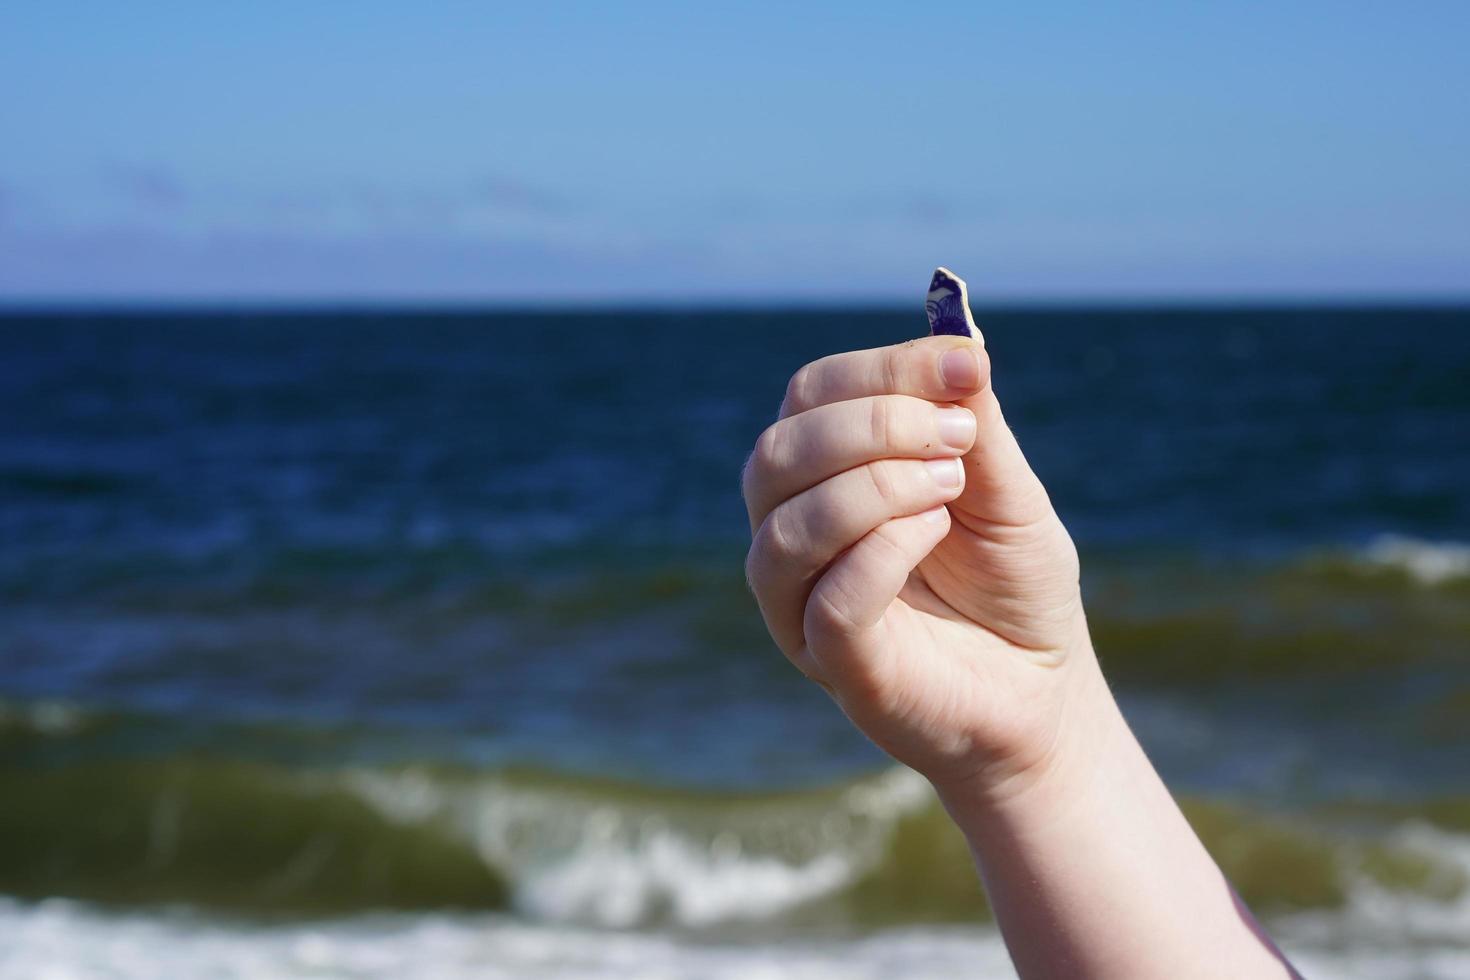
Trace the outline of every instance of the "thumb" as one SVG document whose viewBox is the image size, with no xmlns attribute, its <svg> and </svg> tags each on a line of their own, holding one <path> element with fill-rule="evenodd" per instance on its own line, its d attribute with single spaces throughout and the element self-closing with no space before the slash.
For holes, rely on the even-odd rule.
<svg viewBox="0 0 1470 980">
<path fill-rule="evenodd" d="M 974 361 L 970 364 L 954 363 L 956 374 L 972 371 L 977 379 L 987 379 L 982 389 L 958 403 L 972 412 L 977 420 L 977 433 L 973 446 L 963 458 L 966 479 L 964 492 L 948 506 L 965 523 L 1023 526 L 1044 518 L 1050 511 L 1050 503 L 1039 480 L 1032 471 L 1005 419 L 994 390 L 994 380 L 982 335 L 969 308 L 967 287 L 964 281 L 942 267 L 935 271 L 925 303 L 932 334 L 968 336 L 973 343 L 946 353 L 946 361 L 960 362 L 968 354 Z"/>
<path fill-rule="evenodd" d="M 992 385 L 988 384 L 982 391 L 958 403 L 974 414 L 978 426 L 973 448 L 962 459 L 965 470 L 964 492 L 948 506 L 969 526 L 975 521 L 1004 526 L 1027 526 L 1045 518 L 1051 511 L 1050 501 L 1039 479 L 1032 470 L 1006 421 Z"/>
</svg>

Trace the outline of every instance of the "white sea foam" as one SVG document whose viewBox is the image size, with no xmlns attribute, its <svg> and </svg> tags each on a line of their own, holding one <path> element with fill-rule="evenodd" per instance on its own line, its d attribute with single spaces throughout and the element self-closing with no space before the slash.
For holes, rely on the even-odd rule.
<svg viewBox="0 0 1470 980">
<path fill-rule="evenodd" d="M 996 980 L 1015 977 L 1000 936 L 987 928 L 923 928 L 892 930 L 854 939 L 819 938 L 707 943 L 660 932 L 622 932 L 527 922 L 506 916 L 382 915 L 321 922 L 252 926 L 176 913 L 110 914 L 58 899 L 31 905 L 0 898 L 0 980 L 141 980 L 205 977 L 227 980 L 370 980 L 422 976 L 445 980 L 588 980 L 612 977 L 652 980 L 699 977 L 711 980 L 924 980 L 960 977 Z M 1470 951 L 1461 943 L 1345 947 L 1288 941 L 1287 950 L 1304 975 L 1363 980 L 1448 980 L 1470 976 Z"/>
<path fill-rule="evenodd" d="M 1455 976 L 1470 976 L 1470 888 L 1462 887 L 1470 878 L 1470 837 L 1445 831 L 1424 823 L 1410 822 L 1399 827 L 1385 842 L 1402 852 L 1422 854 L 1444 876 L 1445 891 L 1459 894 L 1448 900 L 1428 894 L 1413 894 L 1387 888 L 1368 876 L 1348 874 L 1349 896 L 1345 907 L 1327 912 L 1304 913 L 1282 920 L 1281 927 L 1285 935 L 1307 945 L 1356 951 L 1368 957 L 1374 950 L 1398 948 L 1436 950 L 1459 957 L 1461 971 Z"/>
<path fill-rule="evenodd" d="M 17 721 L 36 733 L 51 736 L 67 735 L 77 730 L 83 721 L 83 712 L 75 705 L 64 700 L 42 699 L 30 703 L 14 704 L 0 702 L 0 724 Z"/>
<path fill-rule="evenodd" d="M 1464 578 L 1470 577 L 1470 544 L 1454 542 L 1436 542 L 1396 535 L 1383 535 L 1371 541 L 1362 554 L 1363 560 L 1372 567 L 1401 570 L 1422 584 L 1432 586 Z"/>
<path fill-rule="evenodd" d="M 659 933 L 621 932 L 531 924 L 508 917 L 382 916 L 258 928 L 178 916 L 108 915 L 69 902 L 49 901 L 31 907 L 0 900 L 0 979 L 12 980 L 119 980 L 204 977 L 244 980 L 306 977 L 322 980 L 431 976 L 438 980 L 524 978 L 567 980 L 614 977 L 650 980 L 697 977 L 713 980 L 916 978 L 1011 977 L 1004 946 L 993 932 L 924 930 L 894 932 L 856 941 L 698 943 Z"/>
<path fill-rule="evenodd" d="M 594 801 L 571 790 L 521 787 L 503 779 L 455 788 L 413 772 L 398 774 L 364 771 L 353 776 L 353 787 L 391 819 L 408 822 L 437 820 L 467 836 L 490 867 L 509 884 L 516 909 L 542 921 L 621 928 L 664 922 L 690 927 L 770 918 L 802 904 L 843 891 L 881 859 L 897 821 L 930 802 L 930 791 L 920 776 L 898 767 L 876 778 L 856 783 L 839 795 L 721 811 L 717 822 L 631 801 Z"/>
<path fill-rule="evenodd" d="M 563 789 L 503 782 L 452 784 L 425 774 L 365 772 L 353 778 L 359 791 L 393 819 L 409 822 L 442 821 L 461 830 L 512 888 L 518 916 L 455 917 L 408 915 L 246 931 L 218 925 L 203 929 L 139 917 L 111 918 L 63 903 L 11 907 L 11 919 L 33 919 L 17 932 L 22 957 L 62 929 L 99 930 L 96 948 L 175 942 L 175 955 L 209 965 L 178 971 L 178 975 L 376 977 L 428 970 L 439 976 L 582 978 L 599 976 L 748 978 L 1013 977 L 1000 937 L 990 928 L 899 928 L 850 939 L 791 936 L 736 944 L 685 928 L 759 919 L 779 922 L 783 913 L 806 901 L 842 891 L 880 859 L 898 819 L 932 802 L 925 783 L 899 768 L 832 796 L 725 813 L 705 827 L 698 815 L 673 813 L 667 801 L 646 805 Z M 1268 923 L 1303 974 L 1358 980 L 1445 980 L 1470 976 L 1470 891 L 1450 900 L 1396 891 L 1344 867 L 1350 900 L 1341 908 L 1290 915 Z M 1451 894 L 1457 872 L 1470 877 L 1470 838 L 1410 822 L 1384 841 L 1398 852 L 1419 851 L 1444 874 Z M 56 977 L 141 976 L 151 973 L 88 973 L 87 944 L 57 941 L 48 952 L 71 970 Z M 0 916 L 0 949 L 9 931 Z"/>
</svg>

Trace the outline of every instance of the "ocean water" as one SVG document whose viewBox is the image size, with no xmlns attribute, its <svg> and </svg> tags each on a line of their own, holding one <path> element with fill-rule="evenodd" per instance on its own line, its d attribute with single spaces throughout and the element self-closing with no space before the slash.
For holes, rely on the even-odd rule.
<svg viewBox="0 0 1470 980">
<path fill-rule="evenodd" d="M 851 977 L 1012 975 L 962 845 L 919 778 L 886 762 L 769 644 L 740 575 L 746 536 L 738 469 L 796 367 L 823 353 L 901 341 L 925 329 L 918 309 L 899 311 L 3 315 L 0 340 L 0 977 Z M 989 310 L 982 318 L 1007 416 L 1080 546 L 1093 638 L 1131 720 L 1224 869 L 1309 975 L 1388 978 L 1470 976 L 1470 309 Z"/>
</svg>

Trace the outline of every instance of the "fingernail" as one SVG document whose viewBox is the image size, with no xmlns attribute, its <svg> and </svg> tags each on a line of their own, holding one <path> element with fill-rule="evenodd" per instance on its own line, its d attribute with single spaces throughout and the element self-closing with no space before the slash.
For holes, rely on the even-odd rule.
<svg viewBox="0 0 1470 980">
<path fill-rule="evenodd" d="M 956 449 L 968 449 L 974 441 L 976 430 L 976 418 L 970 411 L 959 407 L 944 407 L 939 410 L 938 426 L 941 439 L 947 446 Z"/>
<path fill-rule="evenodd" d="M 954 489 L 960 487 L 962 482 L 961 464 L 959 459 L 951 457 L 947 458 L 926 460 L 925 464 L 936 484 L 945 489 Z"/>
<path fill-rule="evenodd" d="M 941 357 L 940 366 L 941 377 L 946 386 L 952 389 L 972 389 L 978 387 L 980 380 L 980 364 L 976 352 L 967 348 L 956 348 L 947 352 Z"/>
<path fill-rule="evenodd" d="M 947 517 L 947 508 L 942 505 L 931 510 L 922 513 L 920 516 L 926 523 L 935 524 L 941 523 L 945 521 Z"/>
</svg>

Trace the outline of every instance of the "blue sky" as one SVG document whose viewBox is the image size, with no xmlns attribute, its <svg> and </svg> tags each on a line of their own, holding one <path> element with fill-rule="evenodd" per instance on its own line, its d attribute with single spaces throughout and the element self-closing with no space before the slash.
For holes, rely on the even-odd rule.
<svg viewBox="0 0 1470 980">
<path fill-rule="evenodd" d="M 711 302 L 911 300 L 938 262 L 965 274 L 981 301 L 1220 297 L 1435 297 L 1470 296 L 1470 3 L 982 4 L 495 4 L 90 4 L 12 1 L 0 15 L 0 301 L 272 301 Z"/>
</svg>

